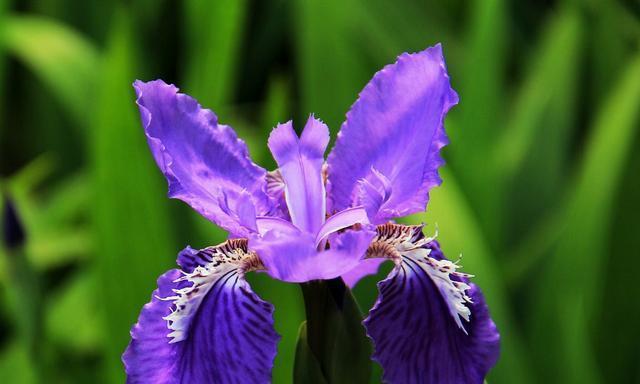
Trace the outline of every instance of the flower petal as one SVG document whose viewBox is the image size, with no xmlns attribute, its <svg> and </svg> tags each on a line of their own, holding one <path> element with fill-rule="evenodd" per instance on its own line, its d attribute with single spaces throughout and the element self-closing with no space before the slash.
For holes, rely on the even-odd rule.
<svg viewBox="0 0 640 384">
<path fill-rule="evenodd" d="M 481 384 L 490 368 L 496 363 L 499 353 L 499 334 L 491 318 L 479 288 L 473 284 L 468 284 L 466 293 L 471 301 L 466 303 L 470 312 L 469 320 L 461 329 L 452 315 L 448 294 L 442 291 L 442 286 L 434 280 L 435 276 L 426 265 L 426 261 L 413 257 L 403 257 L 401 263 L 378 285 L 380 293 L 378 300 L 363 323 L 375 347 L 373 359 L 381 364 L 384 370 L 383 380 L 390 383 L 464 383 Z M 431 259 L 441 260 L 438 245 L 433 241 Z M 458 278 L 454 275 L 451 280 L 464 284 L 468 283 L 467 278 Z"/>
<path fill-rule="evenodd" d="M 369 224 L 367 213 L 362 207 L 353 207 L 355 208 L 350 208 L 330 216 L 320 229 L 316 236 L 316 246 L 318 246 L 322 240 L 332 233 L 333 233 L 356 224 Z"/>
<path fill-rule="evenodd" d="M 177 88 L 160 80 L 148 82 L 135 81 L 134 85 L 137 95 L 137 101 L 146 135 L 155 160 L 169 182 L 169 197 L 183 200 L 205 217 L 237 236 L 246 235 L 249 230 L 245 227 L 252 224 L 251 211 L 262 216 L 272 208 L 264 191 L 266 187 L 265 175 L 266 171 L 253 163 L 250 158 L 245 143 L 238 138 L 231 127 L 219 124 L 214 113 L 209 110 L 201 108 L 197 101 L 187 95 L 179 93 Z"/>
<path fill-rule="evenodd" d="M 387 260 L 380 258 L 373 258 L 371 259 L 366 259 L 359 262 L 356 267 L 341 276 L 344 282 L 348 287 L 352 289 L 361 279 L 369 275 L 376 274 L 379 269 L 381 264 Z"/>
<path fill-rule="evenodd" d="M 418 53 L 401 55 L 395 63 L 384 68 L 376 74 L 363 90 L 349 112 L 339 134 L 334 148 L 328 157 L 329 201 L 331 213 L 355 205 L 365 205 L 368 211 L 371 205 L 377 205 L 375 216 L 369 216 L 375 225 L 391 218 L 406 215 L 425 209 L 430 188 L 441 183 L 437 170 L 443 163 L 438 151 L 447 143 L 443 122 L 446 113 L 458 100 L 457 94 L 451 88 L 440 44 Z"/>
<path fill-rule="evenodd" d="M 329 132 L 326 125 L 310 115 L 300 138 L 296 135 L 291 122 L 280 124 L 272 131 L 268 141 L 268 145 L 279 167 L 280 172 L 285 182 L 285 198 L 293 224 L 304 231 L 311 233 L 316 233 L 324 221 L 326 209 L 325 204 L 325 190 L 321 170 L 324 159 L 324 152 L 329 140 Z"/>
<path fill-rule="evenodd" d="M 210 265 L 206 268 L 199 266 L 191 273 L 186 274 L 178 270 L 170 270 L 158 279 L 158 289 L 153 293 L 151 302 L 143 307 L 137 323 L 131 330 L 132 339 L 123 356 L 128 383 L 157 383 L 162 384 L 195 383 L 247 382 L 266 383 L 271 381 L 271 371 L 279 338 L 273 326 L 273 306 L 259 298 L 251 289 L 236 265 L 232 263 L 223 263 L 214 268 Z"/>
<path fill-rule="evenodd" d="M 262 237 L 254 236 L 249 241 L 249 248 L 258 254 L 268 273 L 273 277 L 280 280 L 290 282 L 304 282 L 314 280 L 323 280 L 335 278 L 354 268 L 363 257 L 375 232 L 365 229 L 359 230 L 348 230 L 342 233 L 336 233 L 330 236 L 331 249 L 318 251 L 315 244 L 315 237 L 311 234 L 298 230 L 297 232 L 273 230 L 269 231 Z"/>
<path fill-rule="evenodd" d="M 257 217 L 256 222 L 257 230 L 260 235 L 263 235 L 270 231 L 274 230 L 280 232 L 284 232 L 292 234 L 298 234 L 300 230 L 294 226 L 291 222 L 281 218 L 277 217 Z"/>
</svg>

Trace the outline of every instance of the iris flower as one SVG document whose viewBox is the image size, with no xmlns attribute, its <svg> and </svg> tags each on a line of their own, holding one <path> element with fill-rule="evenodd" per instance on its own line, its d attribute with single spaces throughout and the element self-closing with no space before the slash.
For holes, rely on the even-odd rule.
<svg viewBox="0 0 640 384">
<path fill-rule="evenodd" d="M 230 127 L 219 123 L 215 114 L 199 105 L 197 101 L 160 80 L 134 83 L 145 134 L 156 162 L 169 182 L 169 197 L 181 199 L 206 218 L 229 232 L 229 239 L 221 244 L 198 250 L 188 247 L 178 254 L 178 268 L 161 275 L 150 302 L 144 306 L 131 332 L 131 341 L 122 358 L 129 383 L 269 383 L 279 337 L 274 328 L 273 306 L 254 294 L 244 276 L 258 270 L 284 282 L 303 282 L 341 277 L 351 287 L 362 277 L 376 272 L 380 263 L 389 259 L 395 265 L 387 278 L 379 283 L 379 297 L 363 323 L 374 346 L 373 359 L 382 366 L 385 383 L 481 383 L 499 356 L 499 336 L 480 291 L 458 265 L 445 258 L 436 239 L 423 235 L 422 226 L 397 225 L 393 219 L 425 210 L 431 188 L 442 183 L 437 170 L 444 163 L 439 152 L 447 142 L 443 122 L 447 111 L 458 102 L 458 96 L 451 87 L 440 44 L 418 53 L 403 55 L 374 75 L 348 113 L 326 162 L 323 157 L 329 141 L 329 129 L 311 114 L 299 137 L 290 122 L 278 125 L 271 133 L 267 144 L 279 167 L 270 173 L 252 162 L 245 144 Z"/>
</svg>

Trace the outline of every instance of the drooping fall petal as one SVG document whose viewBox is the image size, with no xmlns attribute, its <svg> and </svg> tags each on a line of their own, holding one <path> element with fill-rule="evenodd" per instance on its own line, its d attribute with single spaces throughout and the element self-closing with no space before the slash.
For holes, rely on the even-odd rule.
<svg viewBox="0 0 640 384">
<path fill-rule="evenodd" d="M 378 284 L 380 293 L 376 303 L 363 323 L 374 344 L 373 359 L 380 363 L 384 371 L 383 378 L 387 383 L 403 383 L 482 384 L 487 373 L 499 357 L 499 334 L 490 316 L 482 294 L 477 286 L 468 282 L 466 278 L 457 277 L 452 263 L 443 258 L 436 243 L 427 259 L 416 254 L 403 258 L 386 279 Z"/>
<path fill-rule="evenodd" d="M 219 256 L 220 252 L 211 248 L 199 251 L 185 250 L 181 256 L 185 265 L 195 261 L 196 267 L 190 272 L 170 270 L 158 279 L 158 289 L 153 292 L 151 302 L 144 306 L 137 322 L 131 330 L 131 341 L 123 356 L 128 383 L 185 384 L 243 382 L 267 383 L 271 381 L 271 371 L 279 339 L 273 325 L 273 306 L 259 298 L 250 288 L 232 254 L 228 254 L 229 260 Z"/>
</svg>

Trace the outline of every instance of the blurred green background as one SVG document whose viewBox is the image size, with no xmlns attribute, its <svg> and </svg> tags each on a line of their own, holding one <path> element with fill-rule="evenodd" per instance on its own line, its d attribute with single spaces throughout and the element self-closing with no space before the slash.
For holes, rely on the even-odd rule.
<svg viewBox="0 0 640 384">
<path fill-rule="evenodd" d="M 0 189 L 10 204 L 1 209 L 15 208 L 27 236 L 22 244 L 0 247 L 0 383 L 116 383 L 124 380 L 120 356 L 128 341 L 128 331 L 155 286 L 155 277 L 173 265 L 176 253 L 187 244 L 198 247 L 219 243 L 225 235 L 178 201 L 166 199 L 166 185 L 147 148 L 134 103 L 133 80 L 163 78 L 199 99 L 248 142 L 254 160 L 271 169 L 275 165 L 266 148 L 266 136 L 275 124 L 293 118 L 300 125 L 311 111 L 328 123 L 334 136 L 347 110 L 372 74 L 400 54 L 442 42 L 453 84 L 461 99 L 445 122 L 452 143 L 445 150 L 444 184 L 432 193 L 428 213 L 411 218 L 439 228 L 441 243 L 451 259 L 463 253 L 464 270 L 476 275 L 502 334 L 502 357 L 488 379 L 492 383 L 640 383 L 640 223 L 640 151 L 634 150 L 640 142 L 640 3 L 636 1 L 517 1 L 495 0 L 411 1 L 407 0 L 209 1 L 0 0 Z M 276 305 L 276 327 L 283 336 L 274 373 L 274 383 L 290 382 L 297 331 L 304 314 L 299 288 L 254 275 L 251 282 L 262 296 Z M 363 308 L 372 305 L 379 276 L 367 279 L 354 290 Z"/>
</svg>

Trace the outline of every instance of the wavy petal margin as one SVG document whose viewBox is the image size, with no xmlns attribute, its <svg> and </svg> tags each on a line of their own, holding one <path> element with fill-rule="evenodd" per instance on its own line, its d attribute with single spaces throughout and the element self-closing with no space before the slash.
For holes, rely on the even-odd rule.
<svg viewBox="0 0 640 384">
<path fill-rule="evenodd" d="M 400 55 L 395 63 L 387 66 L 377 73 L 362 91 L 348 113 L 339 133 L 335 146 L 328 157 L 328 190 L 330 213 L 342 210 L 350 206 L 365 205 L 373 224 L 380 224 L 390 219 L 425 210 L 428 199 L 428 193 L 431 188 L 442 183 L 437 170 L 444 163 L 438 151 L 448 143 L 443 124 L 447 111 L 458 102 L 458 96 L 451 87 L 440 44 L 418 53 Z"/>
<path fill-rule="evenodd" d="M 499 356 L 499 333 L 490 316 L 480 289 L 465 278 L 452 277 L 453 282 L 465 284 L 467 297 L 471 301 L 465 303 L 470 315 L 461 328 L 457 312 L 452 315 L 452 304 L 459 303 L 456 292 L 443 292 L 443 287 L 449 286 L 449 282 L 436 282 L 444 276 L 433 273 L 425 264 L 426 260 L 420 260 L 414 257 L 403 257 L 403 261 L 393 269 L 389 276 L 378 284 L 380 293 L 376 303 L 363 323 L 374 344 L 373 359 L 383 366 L 383 378 L 386 383 L 397 383 L 482 384 L 487 373 L 495 364 Z M 430 257 L 434 260 L 447 262 L 434 241 Z M 466 311 L 461 308 L 457 308 L 462 317 Z"/>
<path fill-rule="evenodd" d="M 243 275 L 233 263 L 216 263 L 204 262 L 188 273 L 176 269 L 168 271 L 158 279 L 158 289 L 153 292 L 151 301 L 142 308 L 138 321 L 131 330 L 131 341 L 122 358 L 127 376 L 127 383 L 190 384 L 245 382 L 258 383 L 270 383 L 271 371 L 276 354 L 279 337 L 274 328 L 273 306 L 259 298 L 250 288 Z M 182 256 L 185 264 L 198 260 L 208 260 L 212 254 L 205 249 L 198 257 L 195 250 L 188 248 Z"/>
<path fill-rule="evenodd" d="M 167 179 L 169 186 L 169 197 L 183 200 L 202 215 L 237 236 L 244 236 L 254 229 L 255 215 L 264 215 L 272 208 L 266 193 L 266 171 L 252 162 L 245 143 L 239 139 L 231 127 L 219 124 L 213 112 L 200 106 L 196 100 L 187 95 L 178 92 L 178 88 L 158 80 L 148 82 L 136 81 L 134 85 L 143 126 L 154 158 Z"/>
</svg>

